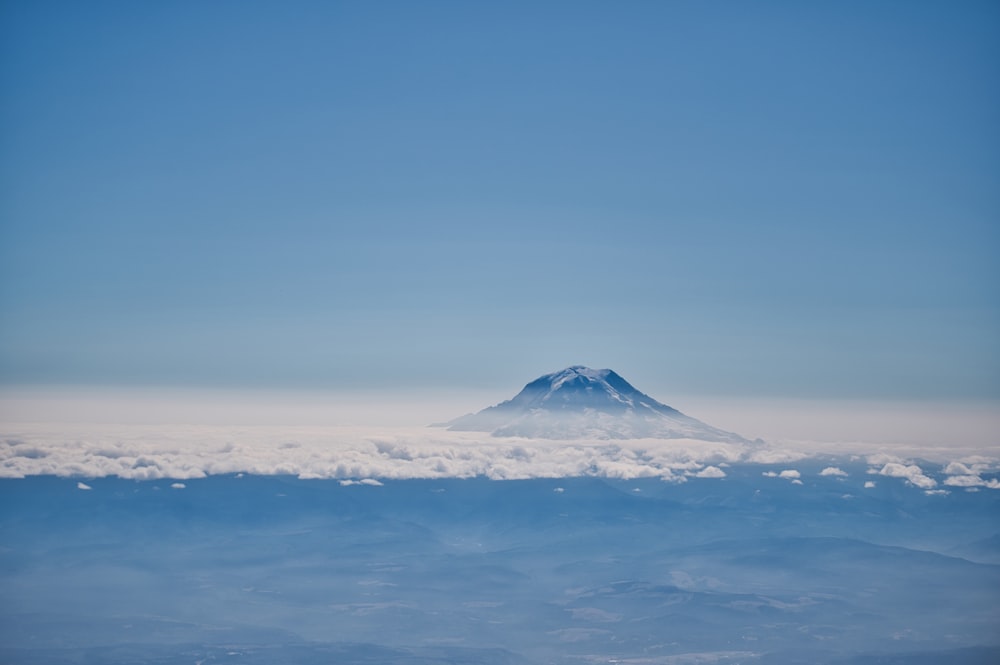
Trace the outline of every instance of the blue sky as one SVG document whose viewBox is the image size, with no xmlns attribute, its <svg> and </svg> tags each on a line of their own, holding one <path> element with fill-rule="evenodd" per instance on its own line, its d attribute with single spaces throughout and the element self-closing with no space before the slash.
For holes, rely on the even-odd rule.
<svg viewBox="0 0 1000 665">
<path fill-rule="evenodd" d="M 0 376 L 3 383 L 326 388 L 511 387 L 568 364 L 613 367 L 646 392 L 858 398 L 997 398 L 1000 394 L 1000 8 L 994 3 L 577 2 L 569 3 L 348 2 L 78 3 L 5 3 L 0 12 Z"/>
</svg>

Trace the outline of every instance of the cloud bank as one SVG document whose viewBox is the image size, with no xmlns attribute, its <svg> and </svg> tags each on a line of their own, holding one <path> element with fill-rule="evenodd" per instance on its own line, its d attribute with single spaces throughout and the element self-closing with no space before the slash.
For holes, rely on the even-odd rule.
<svg viewBox="0 0 1000 665">
<path fill-rule="evenodd" d="M 185 480 L 217 474 L 241 473 L 294 475 L 303 478 L 330 478 L 376 485 L 375 479 L 466 477 L 482 476 L 494 479 L 517 479 L 592 475 L 615 478 L 657 477 L 681 482 L 688 477 L 721 478 L 726 476 L 719 464 L 744 460 L 753 452 L 740 445 L 685 440 L 575 441 L 550 441 L 523 439 L 499 439 L 478 433 L 457 433 L 427 428 L 253 428 L 116 426 L 112 427 L 81 426 L 63 431 L 49 427 L 23 427 L 6 434 L 0 442 L 0 477 L 43 475 L 94 477 L 112 476 L 140 480 L 165 479 Z"/>
<path fill-rule="evenodd" d="M 658 478 L 675 483 L 694 478 L 726 481 L 726 465 L 745 463 L 777 466 L 762 474 L 801 485 L 804 472 L 793 467 L 815 458 L 840 458 L 868 464 L 868 475 L 893 478 L 926 492 L 942 492 L 947 487 L 961 490 L 1000 489 L 1000 450 L 963 451 L 920 448 L 901 449 L 862 455 L 864 444 L 820 447 L 804 443 L 748 444 L 659 439 L 558 441 L 491 437 L 480 433 L 452 432 L 434 428 L 154 426 L 144 425 L 49 424 L 45 425 L 5 425 L 0 434 L 0 478 L 48 475 L 88 479 L 110 476 L 139 480 L 171 479 L 180 490 L 184 480 L 220 474 L 292 475 L 305 479 L 337 479 L 349 484 L 376 486 L 385 479 L 486 477 L 496 480 L 588 476 L 615 478 Z M 846 471 L 821 462 L 809 475 L 844 478 Z"/>
</svg>

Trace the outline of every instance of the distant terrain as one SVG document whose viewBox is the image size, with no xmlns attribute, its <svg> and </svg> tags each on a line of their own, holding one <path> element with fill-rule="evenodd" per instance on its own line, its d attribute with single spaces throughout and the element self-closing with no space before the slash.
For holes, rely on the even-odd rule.
<svg viewBox="0 0 1000 665">
<path fill-rule="evenodd" d="M 178 482 L 97 478 L 86 481 L 46 476 L 0 480 L 0 662 L 25 664 L 88 663 L 434 663 L 563 665 L 593 663 L 994 663 L 1000 658 L 1000 493 L 988 490 L 931 495 L 900 479 L 883 478 L 867 490 L 867 465 L 840 460 L 833 475 L 818 463 L 800 462 L 796 479 L 773 464 L 726 465 L 724 478 L 618 480 L 593 477 L 496 481 L 483 478 L 344 482 L 278 476 L 224 475 Z"/>
</svg>

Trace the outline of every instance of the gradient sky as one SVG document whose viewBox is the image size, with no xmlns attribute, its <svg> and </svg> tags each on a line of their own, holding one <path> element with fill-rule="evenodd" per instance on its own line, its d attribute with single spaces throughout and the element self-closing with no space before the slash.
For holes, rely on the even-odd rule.
<svg viewBox="0 0 1000 665">
<path fill-rule="evenodd" d="M 858 398 L 997 399 L 1000 387 L 1000 5 L 994 2 L 501 2 L 36 2 L 3 2 L 0 23 L 0 377 L 3 383 L 329 388 L 512 387 L 571 363 L 613 368 L 646 392 Z"/>
</svg>

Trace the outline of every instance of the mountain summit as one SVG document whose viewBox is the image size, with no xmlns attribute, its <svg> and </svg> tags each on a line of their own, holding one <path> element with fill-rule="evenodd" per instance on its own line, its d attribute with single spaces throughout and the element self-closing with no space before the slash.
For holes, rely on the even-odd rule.
<svg viewBox="0 0 1000 665">
<path fill-rule="evenodd" d="M 617 373 L 609 369 L 594 369 L 577 365 L 540 377 L 529 383 L 513 398 L 475 413 L 466 415 L 444 424 L 449 430 L 490 432 L 493 436 L 517 436 L 533 438 L 567 439 L 586 438 L 609 439 L 652 438 L 688 438 L 708 441 L 745 442 L 739 435 L 712 427 L 654 399 L 636 389 Z"/>
</svg>

